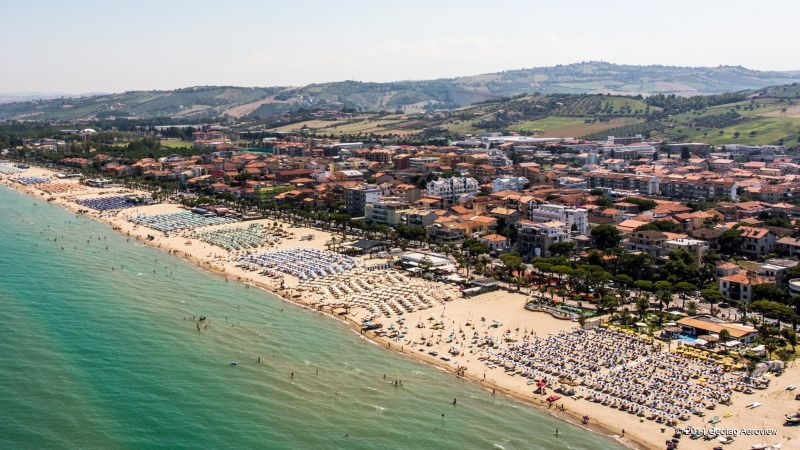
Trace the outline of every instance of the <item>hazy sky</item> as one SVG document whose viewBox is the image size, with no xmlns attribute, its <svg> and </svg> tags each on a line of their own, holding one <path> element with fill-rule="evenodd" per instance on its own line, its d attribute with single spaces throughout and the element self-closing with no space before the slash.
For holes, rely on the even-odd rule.
<svg viewBox="0 0 800 450">
<path fill-rule="evenodd" d="M 0 0 L 2 23 L 0 92 L 101 92 L 223 84 L 249 86 L 292 85 L 341 80 L 382 81 L 447 77 L 599 59 L 616 63 L 700 66 L 737 65 L 766 70 L 800 69 L 800 0 L 774 1 L 703 0 L 639 1 L 567 0 L 552 1 L 446 0 L 210 1 L 147 0 L 108 2 L 92 1 Z"/>
</svg>

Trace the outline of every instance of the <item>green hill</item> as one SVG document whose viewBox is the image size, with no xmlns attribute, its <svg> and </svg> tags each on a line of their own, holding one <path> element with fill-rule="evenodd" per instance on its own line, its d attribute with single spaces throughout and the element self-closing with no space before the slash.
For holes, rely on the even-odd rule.
<svg viewBox="0 0 800 450">
<path fill-rule="evenodd" d="M 147 91 L 5 103 L 0 104 L 0 120 L 74 121 L 117 117 L 138 118 L 167 117 L 193 119 L 224 116 L 264 119 L 299 110 L 330 109 L 348 109 L 364 111 L 400 111 L 411 114 L 458 108 L 481 102 L 495 101 L 524 94 L 613 94 L 604 104 L 597 104 L 598 97 L 585 97 L 582 104 L 571 103 L 556 114 L 570 116 L 604 114 L 610 116 L 643 114 L 646 105 L 630 100 L 631 96 L 675 95 L 680 97 L 762 89 L 766 87 L 800 82 L 800 71 L 774 72 L 757 71 L 735 66 L 707 67 L 689 67 L 617 65 L 603 62 L 585 62 L 574 64 L 514 70 L 495 73 L 445 79 L 380 83 L 349 81 L 316 84 L 300 87 L 271 87 L 253 88 L 214 86 L 193 87 L 169 91 Z M 763 91 L 760 95 L 776 98 L 798 98 L 797 84 L 779 90 Z"/>
</svg>

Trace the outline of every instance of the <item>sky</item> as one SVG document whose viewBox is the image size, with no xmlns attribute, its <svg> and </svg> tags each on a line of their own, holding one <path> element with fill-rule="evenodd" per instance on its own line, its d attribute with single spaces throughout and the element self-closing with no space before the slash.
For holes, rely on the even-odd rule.
<svg viewBox="0 0 800 450">
<path fill-rule="evenodd" d="M 340 80 L 381 81 L 441 78 L 594 60 L 625 64 L 653 64 L 691 66 L 739 65 L 760 70 L 800 70 L 799 25 L 800 1 L 680 0 L 560 0 L 556 1 L 464 0 L 361 0 L 221 1 L 147 0 L 107 2 L 96 1 L 0 0 L 0 17 L 4 17 L 0 42 L 0 60 L 4 61 L 0 84 L 0 93 L 82 93 L 175 88 L 200 85 L 293 86 Z"/>
</svg>

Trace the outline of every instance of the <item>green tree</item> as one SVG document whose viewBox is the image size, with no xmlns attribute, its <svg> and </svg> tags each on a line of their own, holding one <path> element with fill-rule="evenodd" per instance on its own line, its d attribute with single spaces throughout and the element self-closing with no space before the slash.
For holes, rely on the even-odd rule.
<svg viewBox="0 0 800 450">
<path fill-rule="evenodd" d="M 696 291 L 697 287 L 693 284 L 688 282 L 683 281 L 676 284 L 673 288 L 676 293 L 680 294 L 682 300 L 682 304 L 681 309 L 685 310 L 686 294 Z"/>
<path fill-rule="evenodd" d="M 649 307 L 649 297 L 650 297 L 648 293 L 641 293 L 636 300 L 636 309 L 640 319 L 644 321 L 646 314 Z"/>
<path fill-rule="evenodd" d="M 548 249 L 550 253 L 556 256 L 568 256 L 575 250 L 576 246 L 575 242 L 571 241 L 562 241 L 560 242 L 556 242 L 550 245 Z"/>
<path fill-rule="evenodd" d="M 621 235 L 618 229 L 612 225 L 606 224 L 601 224 L 591 230 L 591 235 L 595 242 L 598 248 L 605 250 L 613 248 L 618 246 L 621 239 Z"/>
<path fill-rule="evenodd" d="M 701 291 L 701 295 L 705 301 L 711 305 L 711 313 L 714 314 L 714 305 L 722 302 L 726 299 L 719 291 L 718 289 L 714 288 L 708 288 Z"/>
<path fill-rule="evenodd" d="M 753 286 L 752 298 L 768 300 L 774 302 L 779 302 L 783 303 L 787 302 L 789 298 L 789 294 L 787 290 L 781 288 L 774 284 L 769 283 L 766 283 Z"/>
<path fill-rule="evenodd" d="M 423 273 L 427 273 L 431 270 L 432 266 L 432 262 L 431 259 L 426 256 L 419 261 L 418 266 L 422 272 Z"/>
<path fill-rule="evenodd" d="M 731 336 L 729 331 L 728 330 L 723 328 L 718 334 L 719 336 L 719 342 L 724 344 L 724 343 L 729 341 L 731 340 Z"/>
<path fill-rule="evenodd" d="M 718 237 L 718 244 L 722 253 L 730 255 L 738 253 L 742 242 L 741 231 L 734 228 L 725 231 Z"/>
<path fill-rule="evenodd" d="M 665 220 L 657 220 L 659 221 L 654 221 L 636 228 L 635 232 L 636 231 L 646 231 L 650 230 L 666 232 L 673 232 L 677 229 L 677 225 L 671 221 Z"/>
<path fill-rule="evenodd" d="M 760 313 L 763 322 L 765 315 L 769 314 L 770 315 L 778 320 L 778 324 L 780 327 L 780 322 L 785 321 L 791 321 L 792 317 L 794 313 L 792 309 L 786 305 L 778 302 L 764 299 L 762 299 L 752 302 L 751 307 L 752 311 Z"/>
<path fill-rule="evenodd" d="M 619 306 L 619 302 L 615 295 L 607 294 L 601 297 L 597 305 L 598 309 L 605 312 L 613 314 Z"/>
<path fill-rule="evenodd" d="M 509 279 L 514 279 L 514 272 L 518 272 L 518 276 L 516 278 L 517 289 L 519 289 L 522 276 L 522 272 L 524 268 L 523 262 L 519 254 L 515 252 L 508 252 L 501 255 L 500 258 L 507 270 Z"/>
<path fill-rule="evenodd" d="M 629 275 L 625 274 L 619 274 L 615 276 L 614 275 L 614 280 L 618 285 L 623 286 L 629 286 L 633 285 L 633 280 Z"/>
</svg>

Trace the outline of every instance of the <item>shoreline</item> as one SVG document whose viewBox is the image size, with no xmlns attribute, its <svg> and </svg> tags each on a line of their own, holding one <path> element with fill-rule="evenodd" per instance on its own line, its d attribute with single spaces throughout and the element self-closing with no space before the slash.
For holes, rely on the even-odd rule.
<svg viewBox="0 0 800 450">
<path fill-rule="evenodd" d="M 581 424 L 582 414 L 567 407 L 564 411 L 549 408 L 546 401 L 532 397 L 527 397 L 509 388 L 479 377 L 466 371 L 459 375 L 457 370 L 452 366 L 426 354 L 406 351 L 388 338 L 381 337 L 370 331 L 362 333 L 361 328 L 356 318 L 349 315 L 340 316 L 322 307 L 315 307 L 302 301 L 302 297 L 292 298 L 292 289 L 279 287 L 248 277 L 237 276 L 230 278 L 224 267 L 217 266 L 187 252 L 182 252 L 163 245 L 158 239 L 148 240 L 137 234 L 126 233 L 115 224 L 113 219 L 96 213 L 81 213 L 75 203 L 63 197 L 50 200 L 53 196 L 41 190 L 9 181 L 7 177 L 0 177 L 0 183 L 13 190 L 44 202 L 56 205 L 77 216 L 86 217 L 108 226 L 115 232 L 146 245 L 182 259 L 200 269 L 233 281 L 251 285 L 268 293 L 287 303 L 316 312 L 342 323 L 352 332 L 372 344 L 416 362 L 444 371 L 489 393 L 501 395 L 535 408 L 538 412 L 546 414 L 569 424 L 600 435 L 628 448 L 639 450 L 649 450 L 659 448 L 627 432 L 624 438 L 610 426 L 593 418 L 587 425 Z"/>
<path fill-rule="evenodd" d="M 74 214 L 87 217 L 110 226 L 112 230 L 183 259 L 199 269 L 264 290 L 285 302 L 311 310 L 342 322 L 354 333 L 371 343 L 417 362 L 445 371 L 490 393 L 503 396 L 533 407 L 538 411 L 611 440 L 624 447 L 638 449 L 659 449 L 672 436 L 673 428 L 642 420 L 614 409 L 566 396 L 552 405 L 539 397 L 519 378 L 487 370 L 479 360 L 477 351 L 470 351 L 465 361 L 440 360 L 437 355 L 411 345 L 371 331 L 361 332 L 361 323 L 366 310 L 355 307 L 345 315 L 334 305 L 319 305 L 315 293 L 297 284 L 297 279 L 289 275 L 274 279 L 236 266 L 235 254 L 182 233 L 165 234 L 128 221 L 126 217 L 138 213 L 154 214 L 179 210 L 176 204 L 160 204 L 107 212 L 88 210 L 76 202 L 76 198 L 132 191 L 124 188 L 83 188 L 78 192 L 50 194 L 36 187 L 12 182 L 9 177 L 0 175 L 0 184 L 39 200 L 57 205 Z M 517 308 L 522 308 L 524 296 L 514 292 L 498 291 L 468 299 L 460 298 L 432 308 L 405 315 L 409 322 L 432 320 L 434 315 L 447 309 L 447 327 L 455 333 L 456 318 L 463 324 L 465 318 L 477 319 L 478 314 L 488 319 L 501 319 L 510 330 L 516 322 L 518 333 L 526 321 L 531 331 L 546 334 L 556 329 L 567 329 L 575 325 L 551 317 L 545 313 L 520 314 Z M 755 400 L 773 402 L 790 381 L 800 373 L 796 363 L 783 377 L 775 379 L 770 389 L 748 397 L 736 395 L 735 406 L 721 407 L 729 409 L 724 426 L 741 429 L 752 424 L 753 416 L 744 405 Z M 308 247 L 322 249 L 329 233 L 271 219 L 257 221 L 265 225 L 281 223 L 284 240 L 274 248 Z M 774 421 L 782 418 L 788 404 L 797 407 L 793 401 L 782 400 L 779 404 L 759 410 L 760 417 Z M 709 441 L 681 439 L 681 448 L 706 449 L 713 445 Z M 795 431 L 774 423 L 778 436 L 790 441 L 800 438 Z M 703 417 L 692 417 L 691 421 L 678 425 L 682 427 L 708 428 Z M 412 329 L 409 334 L 429 334 L 432 341 L 435 328 L 424 330 Z M 31 172 L 52 176 L 53 171 L 33 166 Z M 314 240 L 308 241 L 297 237 L 314 233 Z M 589 424 L 584 425 L 581 420 L 584 415 L 590 416 Z M 440 346 L 432 348 L 444 354 L 447 348 Z M 757 441 L 748 438 L 746 445 Z M 368 265 L 371 260 L 365 259 L 361 262 Z M 270 250 L 262 246 L 258 251 Z M 737 440 L 737 446 L 746 444 Z M 391 323 L 397 316 L 386 320 Z M 460 356 L 465 357 L 466 349 Z"/>
</svg>

